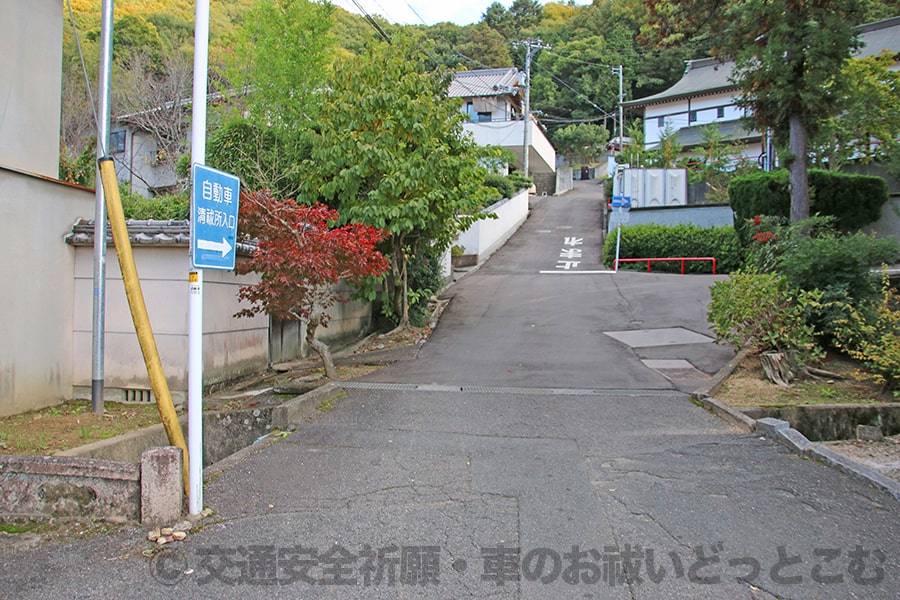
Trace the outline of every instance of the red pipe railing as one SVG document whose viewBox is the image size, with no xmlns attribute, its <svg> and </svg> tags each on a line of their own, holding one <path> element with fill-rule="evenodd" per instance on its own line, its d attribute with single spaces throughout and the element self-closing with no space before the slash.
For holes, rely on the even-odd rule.
<svg viewBox="0 0 900 600">
<path fill-rule="evenodd" d="M 712 274 L 716 274 L 716 270 L 717 262 L 715 257 L 674 257 L 672 258 L 621 258 L 614 261 L 614 269 L 618 271 L 618 264 L 626 262 L 636 263 L 639 262 L 647 262 L 647 273 L 651 272 L 651 262 L 672 261 L 681 261 L 681 274 L 685 274 L 685 261 L 710 261 L 712 264 Z"/>
</svg>

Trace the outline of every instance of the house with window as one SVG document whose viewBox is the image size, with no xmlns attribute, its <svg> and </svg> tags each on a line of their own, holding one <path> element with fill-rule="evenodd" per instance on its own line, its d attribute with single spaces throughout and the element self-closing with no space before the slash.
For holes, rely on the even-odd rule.
<svg viewBox="0 0 900 600">
<path fill-rule="evenodd" d="M 726 140 L 740 143 L 743 147 L 743 156 L 757 161 L 763 168 L 773 161 L 767 132 L 755 130 L 747 126 L 743 120 L 745 113 L 736 103 L 740 90 L 732 81 L 734 63 L 711 58 L 687 61 L 683 77 L 671 87 L 657 94 L 624 103 L 625 108 L 642 116 L 645 145 L 653 149 L 667 133 L 675 135 L 679 145 L 686 151 L 705 145 L 702 132 L 704 126 L 714 125 Z M 876 55 L 886 48 L 900 55 L 900 16 L 889 19 L 864 25 L 859 28 L 861 46 L 855 54 L 860 58 Z"/>
<path fill-rule="evenodd" d="M 522 170 L 524 164 L 525 132 L 523 75 L 513 68 L 461 71 L 456 73 L 448 91 L 449 97 L 460 99 L 461 109 L 470 119 L 463 125 L 479 145 L 501 146 L 517 156 L 517 167 Z M 537 190 L 556 193 L 556 153 L 536 118 L 532 114 L 528 120 L 529 133 L 528 156 L 528 175 L 534 179 Z"/>
</svg>

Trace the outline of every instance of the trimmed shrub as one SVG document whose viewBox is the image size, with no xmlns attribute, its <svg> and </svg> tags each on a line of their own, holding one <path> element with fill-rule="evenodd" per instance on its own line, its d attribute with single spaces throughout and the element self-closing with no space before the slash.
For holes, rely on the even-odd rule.
<svg viewBox="0 0 900 600">
<path fill-rule="evenodd" d="M 889 193 L 886 181 L 880 177 L 841 173 L 812 169 L 809 173 L 809 182 L 811 193 L 811 212 L 826 215 L 835 215 L 838 227 L 843 230 L 856 230 L 880 219 L 882 206 L 888 201 Z"/>
<path fill-rule="evenodd" d="M 154 198 L 146 198 L 134 192 L 126 185 L 120 185 L 120 193 L 125 219 L 146 220 L 185 220 L 190 218 L 190 199 L 188 195 L 159 196 Z"/>
<path fill-rule="evenodd" d="M 809 173 L 810 195 L 810 213 L 836 217 L 837 228 L 844 230 L 858 229 L 879 219 L 882 207 L 888 200 L 888 188 L 886 182 L 880 177 L 850 174 L 811 169 Z M 768 173 L 757 173 L 733 178 L 728 188 L 730 203 L 736 214 L 736 223 L 745 223 L 758 214 L 786 218 L 790 216 L 790 194 L 788 188 L 789 175 L 786 169 Z M 746 229 L 739 225 L 743 243 L 747 241 Z"/>
<path fill-rule="evenodd" d="M 510 198 L 522 189 L 530 187 L 533 183 L 531 179 L 525 176 L 518 171 L 514 171 L 508 175 L 503 175 L 492 173 L 485 176 L 484 185 L 495 189 L 499 192 L 499 197 L 492 196 L 493 199 L 486 203 L 486 207 L 497 201 Z"/>
<path fill-rule="evenodd" d="M 706 228 L 685 224 L 670 226 L 651 224 L 643 224 L 622 227 L 620 258 L 716 257 L 717 261 L 717 271 L 721 273 L 730 272 L 740 267 L 743 261 L 743 252 L 734 228 L 729 226 Z M 606 239 L 603 250 L 604 264 L 611 268 L 615 259 L 616 253 L 617 234 L 611 231 Z M 709 263 L 701 261 L 691 261 L 685 264 L 685 273 L 709 273 L 712 267 Z M 652 270 L 662 272 L 680 272 L 681 266 L 679 261 L 653 263 Z M 622 263 L 619 268 L 646 269 L 646 265 L 641 263 Z"/>
<path fill-rule="evenodd" d="M 740 348 L 746 348 L 756 353 L 772 350 L 796 355 L 803 362 L 821 355 L 821 349 L 816 345 L 814 328 L 807 323 L 804 314 L 804 304 L 809 300 L 808 295 L 790 288 L 786 279 L 776 274 L 765 274 L 739 271 L 731 274 L 728 280 L 715 282 L 710 288 L 711 300 L 708 309 L 708 319 L 718 342 L 725 342 Z"/>
<path fill-rule="evenodd" d="M 815 217 L 793 224 L 786 224 L 783 220 L 770 217 L 757 217 L 751 222 L 747 261 L 749 267 L 767 273 L 777 273 L 785 277 L 792 288 L 821 294 L 820 301 L 807 305 L 807 320 L 817 329 L 825 343 L 830 343 L 836 327 L 848 318 L 849 306 L 862 306 L 878 297 L 880 292 L 878 279 L 872 269 L 884 263 L 890 264 L 900 260 L 900 243 L 894 238 L 881 238 L 863 233 L 843 234 L 834 229 L 834 217 Z"/>
</svg>

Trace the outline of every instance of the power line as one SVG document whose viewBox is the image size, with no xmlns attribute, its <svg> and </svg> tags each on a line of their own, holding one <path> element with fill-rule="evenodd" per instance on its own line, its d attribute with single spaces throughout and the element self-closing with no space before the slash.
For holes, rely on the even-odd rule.
<svg viewBox="0 0 900 600">
<path fill-rule="evenodd" d="M 361 11 L 364 17 L 371 26 L 390 44 L 392 41 L 390 37 L 368 12 L 361 6 L 357 0 L 352 0 L 353 4 Z"/>
<path fill-rule="evenodd" d="M 576 94 L 576 96 L 584 100 L 592 107 L 606 117 L 612 117 L 613 115 L 597 105 L 587 96 L 583 93 L 575 88 L 571 85 L 554 74 L 545 67 L 544 67 L 539 63 L 535 61 L 535 66 L 547 72 L 553 80 L 567 88 Z"/>
</svg>

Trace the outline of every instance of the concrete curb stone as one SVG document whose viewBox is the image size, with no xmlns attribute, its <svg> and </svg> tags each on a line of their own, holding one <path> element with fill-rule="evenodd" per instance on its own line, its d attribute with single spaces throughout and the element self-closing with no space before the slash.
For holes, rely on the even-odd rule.
<svg viewBox="0 0 900 600">
<path fill-rule="evenodd" d="M 791 428 L 790 423 L 783 420 L 771 418 L 754 419 L 712 397 L 715 392 L 746 356 L 748 351 L 741 351 L 734 358 L 715 374 L 711 380 L 693 393 L 691 397 L 696 403 L 742 430 L 758 433 L 769 439 L 786 446 L 789 450 L 803 457 L 816 460 L 866 482 L 892 495 L 896 500 L 900 502 L 900 483 L 860 463 L 825 446 L 810 441 L 798 430 Z"/>
</svg>

